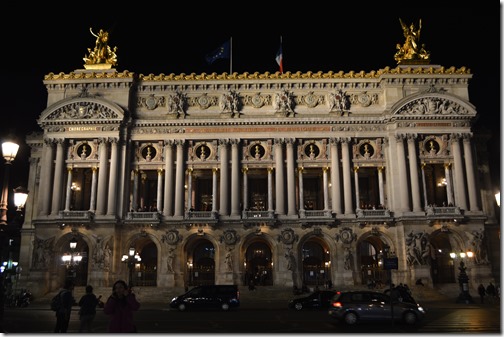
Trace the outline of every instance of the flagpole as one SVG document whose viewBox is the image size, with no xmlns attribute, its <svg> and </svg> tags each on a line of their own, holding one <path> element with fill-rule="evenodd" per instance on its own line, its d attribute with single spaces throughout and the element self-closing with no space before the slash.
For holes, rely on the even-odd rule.
<svg viewBox="0 0 504 337">
<path fill-rule="evenodd" d="M 232 73 L 232 59 L 233 51 L 232 40 L 232 36 L 230 39 L 230 76 Z"/>
</svg>

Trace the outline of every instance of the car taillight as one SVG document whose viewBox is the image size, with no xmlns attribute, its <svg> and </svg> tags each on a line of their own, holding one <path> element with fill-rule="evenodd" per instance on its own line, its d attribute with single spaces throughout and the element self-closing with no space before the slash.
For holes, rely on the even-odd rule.
<svg viewBox="0 0 504 337">
<path fill-rule="evenodd" d="M 341 307 L 343 306 L 341 302 L 337 301 L 339 302 L 332 302 L 331 306 L 332 305 L 334 307 Z"/>
</svg>

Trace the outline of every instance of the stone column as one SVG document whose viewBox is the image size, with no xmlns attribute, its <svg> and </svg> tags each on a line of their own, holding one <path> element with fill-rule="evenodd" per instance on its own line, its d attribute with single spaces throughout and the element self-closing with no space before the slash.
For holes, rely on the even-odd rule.
<svg viewBox="0 0 504 337">
<path fill-rule="evenodd" d="M 354 169 L 354 178 L 355 192 L 355 196 L 356 208 L 358 209 L 362 208 L 360 206 L 360 198 L 359 187 L 359 183 L 358 174 L 359 166 L 355 166 Z"/>
<path fill-rule="evenodd" d="M 267 168 L 268 180 L 268 211 L 271 212 L 273 211 L 273 199 L 272 180 L 272 174 L 273 168 L 269 167 Z"/>
<path fill-rule="evenodd" d="M 477 195 L 475 175 L 474 170 L 474 166 L 472 154 L 471 137 L 473 137 L 469 134 L 463 134 L 463 142 L 465 163 L 467 179 L 467 186 L 468 190 L 469 202 L 470 211 L 479 211 L 478 199 Z"/>
<path fill-rule="evenodd" d="M 342 214 L 341 201 L 341 182 L 340 177 L 339 156 L 338 147 L 339 140 L 332 138 L 329 140 L 330 144 L 331 166 L 331 179 L 332 185 L 331 183 L 332 206 L 332 211 L 337 214 Z"/>
<path fill-rule="evenodd" d="M 459 134 L 452 134 L 450 138 L 454 163 L 452 170 L 455 196 L 455 203 L 460 209 L 467 210 L 467 206 L 465 190 L 465 177 L 464 177 L 462 156 L 459 142 L 460 136 Z"/>
<path fill-rule="evenodd" d="M 229 167 L 228 150 L 228 146 L 229 140 L 220 140 L 219 149 L 220 147 L 220 208 L 219 213 L 226 216 L 229 215 Z"/>
<path fill-rule="evenodd" d="M 70 209 L 70 204 L 72 195 L 72 191 L 71 187 L 72 183 L 72 167 L 67 167 L 67 183 L 65 201 L 65 211 L 69 211 Z"/>
<path fill-rule="evenodd" d="M 288 215 L 297 215 L 296 208 L 296 202 L 295 179 L 294 161 L 293 144 L 296 139 L 287 139 L 286 141 L 287 175 L 287 188 L 288 210 Z"/>
<path fill-rule="evenodd" d="M 118 171 L 117 167 L 118 163 L 118 139 L 113 137 L 110 141 L 111 145 L 111 152 L 110 165 L 108 193 L 107 211 L 107 215 L 113 216 L 116 215 L 117 199 L 117 188 L 118 184 L 117 183 Z"/>
<path fill-rule="evenodd" d="M 329 210 L 329 206 L 328 187 L 328 175 L 327 171 L 330 169 L 327 167 L 323 167 L 323 186 L 324 204 L 324 211 L 328 211 Z"/>
<path fill-rule="evenodd" d="M 345 215 L 351 215 L 355 214 L 353 209 L 352 200 L 351 178 L 350 169 L 351 169 L 350 164 L 349 143 L 350 139 L 342 138 L 341 140 L 342 154 L 343 177 L 344 203 Z"/>
<path fill-rule="evenodd" d="M 106 200 L 107 175 L 108 167 L 108 144 L 106 139 L 103 138 L 98 140 L 100 149 L 99 156 L 99 167 L 98 182 L 97 205 L 96 214 L 101 215 L 105 214 Z"/>
<path fill-rule="evenodd" d="M 55 171 L 53 188 L 52 197 L 52 203 L 51 216 L 57 216 L 61 208 L 60 204 L 62 191 L 63 191 L 62 186 L 63 177 L 64 161 L 64 139 L 58 139 L 57 142 L 56 160 L 55 165 Z"/>
<path fill-rule="evenodd" d="M 241 199 L 240 194 L 239 171 L 239 154 L 238 150 L 239 140 L 235 139 L 231 141 L 231 216 L 240 216 L 240 201 Z"/>
<path fill-rule="evenodd" d="M 193 196 L 192 177 L 193 168 L 188 168 L 187 171 L 187 212 L 191 211 L 191 210 L 193 207 Z"/>
<path fill-rule="evenodd" d="M 162 169 L 157 169 L 157 197 L 156 208 L 158 212 L 162 212 L 163 202 L 163 174 L 164 170 Z"/>
<path fill-rule="evenodd" d="M 453 194 L 452 178 L 451 176 L 450 169 L 450 165 L 449 163 L 444 165 L 445 172 L 446 186 L 447 200 L 449 205 L 455 205 Z"/>
<path fill-rule="evenodd" d="M 176 140 L 176 169 L 175 176 L 176 174 L 175 185 L 175 205 L 174 216 L 182 217 L 184 213 L 184 187 L 185 183 L 184 176 L 184 155 L 183 153 L 185 140 Z"/>
<path fill-rule="evenodd" d="M 41 167 L 40 180 L 40 191 L 38 197 L 38 207 L 40 215 L 48 215 L 50 211 L 51 189 L 53 178 L 53 140 L 45 138 L 44 140 L 43 159 L 42 157 L 43 164 Z"/>
<path fill-rule="evenodd" d="M 165 150 L 165 180 L 164 197 L 163 216 L 173 216 L 173 199 L 174 183 L 173 174 L 174 170 L 173 153 L 173 147 L 174 142 L 171 140 L 167 140 L 169 141 L 165 141 L 164 152 Z"/>
<path fill-rule="evenodd" d="M 298 170 L 298 174 L 299 194 L 299 199 L 300 211 L 303 212 L 305 211 L 304 206 L 304 194 L 303 175 L 304 168 L 299 166 Z"/>
<path fill-rule="evenodd" d="M 382 166 L 377 168 L 378 172 L 379 188 L 379 192 L 380 204 L 385 208 L 386 208 L 384 194 L 384 185 L 383 174 L 384 166 L 383 168 Z"/>
<path fill-rule="evenodd" d="M 404 135 L 398 134 L 396 136 L 395 134 L 397 151 L 398 167 L 399 176 L 397 182 L 400 187 L 400 209 L 402 212 L 406 212 L 410 211 L 409 202 L 409 190 L 406 171 L 406 157 L 404 145 Z"/>
<path fill-rule="evenodd" d="M 413 208 L 413 212 L 418 212 L 422 211 L 421 207 L 420 198 L 420 192 L 418 176 L 418 168 L 416 148 L 416 140 L 417 134 L 408 134 L 407 137 L 408 150 L 409 160 L 410 176 L 411 180 L 411 188 Z"/>
<path fill-rule="evenodd" d="M 423 190 L 424 206 L 426 206 L 428 205 L 427 192 L 426 183 L 425 172 L 425 168 L 426 164 L 424 163 L 421 164 L 422 183 Z"/>
<path fill-rule="evenodd" d="M 242 169 L 243 177 L 243 210 L 248 210 L 249 206 L 248 201 L 249 203 L 248 196 L 248 169 L 249 168 L 245 167 Z"/>
<path fill-rule="evenodd" d="M 215 213 L 217 212 L 217 178 L 218 168 L 213 168 L 212 171 L 212 179 L 213 177 L 212 184 L 212 212 Z"/>
<path fill-rule="evenodd" d="M 276 207 L 275 209 L 276 213 L 281 215 L 285 214 L 284 191 L 284 165 L 283 154 L 282 149 L 283 139 L 274 139 L 275 146 L 275 161 L 276 171 L 275 180 L 276 194 L 275 192 Z"/>
<path fill-rule="evenodd" d="M 96 201 L 97 181 L 97 172 L 98 168 L 95 166 L 94 166 L 91 168 L 92 172 L 91 191 L 90 205 L 90 209 L 88 209 L 92 212 L 95 212 L 96 206 Z"/>
<path fill-rule="evenodd" d="M 133 211 L 138 211 L 139 205 L 138 199 L 139 191 L 139 171 L 138 169 L 134 169 L 133 172 L 133 188 L 132 203 L 132 207 Z"/>
</svg>

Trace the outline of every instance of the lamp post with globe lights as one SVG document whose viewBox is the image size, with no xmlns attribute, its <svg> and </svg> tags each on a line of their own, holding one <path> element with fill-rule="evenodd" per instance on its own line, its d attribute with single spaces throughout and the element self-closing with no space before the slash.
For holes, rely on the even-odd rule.
<svg viewBox="0 0 504 337">
<path fill-rule="evenodd" d="M 451 251 L 450 256 L 454 261 L 459 258 L 460 258 L 458 282 L 459 282 L 460 292 L 459 296 L 457 298 L 456 303 L 465 303 L 467 304 L 475 302 L 469 292 L 469 278 L 466 271 L 467 267 L 465 266 L 464 259 L 473 257 L 473 251 L 466 251 L 468 252 L 463 252 L 457 253 Z"/>
<path fill-rule="evenodd" d="M 128 287 L 131 289 L 133 285 L 133 271 L 136 263 L 141 261 L 141 258 L 137 252 L 136 252 L 134 247 L 130 247 L 128 253 L 129 254 L 124 254 L 122 257 L 122 262 L 126 263 L 128 267 L 129 273 Z"/>
</svg>

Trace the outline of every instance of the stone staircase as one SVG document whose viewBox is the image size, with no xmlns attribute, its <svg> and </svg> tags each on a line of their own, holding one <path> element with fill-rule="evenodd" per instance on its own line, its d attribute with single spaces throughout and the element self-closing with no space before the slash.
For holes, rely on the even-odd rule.
<svg viewBox="0 0 504 337">
<path fill-rule="evenodd" d="M 243 303 L 249 302 L 250 300 L 263 302 L 282 301 L 288 302 L 292 298 L 305 296 L 308 294 L 294 295 L 291 287 L 279 286 L 256 286 L 255 291 L 250 291 L 247 286 L 239 286 L 240 298 Z M 432 288 L 425 286 L 414 285 L 410 287 L 413 296 L 418 302 L 444 300 L 451 301 L 457 298 L 459 291 L 458 284 L 450 284 L 440 287 Z M 168 304 L 172 298 L 185 292 L 183 287 L 135 287 L 133 288 L 138 300 L 145 303 L 164 303 Z M 94 292 L 97 296 L 102 295 L 102 300 L 106 301 L 111 292 L 111 287 L 94 287 Z M 75 287 L 73 294 L 76 302 L 85 294 L 85 287 Z M 340 288 L 334 287 L 333 290 L 339 290 L 343 291 L 354 290 L 368 290 L 367 286 L 354 286 Z M 41 298 L 35 299 L 36 302 L 44 302 L 49 303 L 51 298 L 59 291 L 54 291 L 47 294 Z M 375 291 L 383 291 L 387 288 L 382 288 Z M 471 295 L 475 296 L 475 293 Z"/>
</svg>

